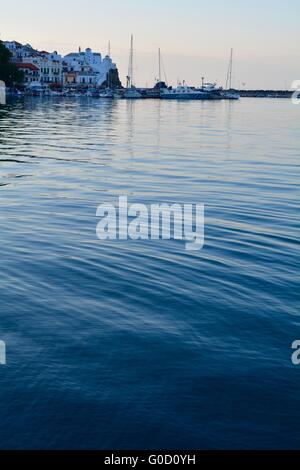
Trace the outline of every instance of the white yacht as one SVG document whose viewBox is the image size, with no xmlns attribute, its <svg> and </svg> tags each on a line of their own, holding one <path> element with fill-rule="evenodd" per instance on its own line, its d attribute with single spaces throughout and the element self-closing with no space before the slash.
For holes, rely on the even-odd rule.
<svg viewBox="0 0 300 470">
<path fill-rule="evenodd" d="M 238 91 L 232 90 L 224 90 L 222 93 L 222 97 L 223 99 L 232 100 L 238 100 L 240 99 L 240 95 Z"/>
<path fill-rule="evenodd" d="M 218 99 L 222 99 L 220 93 L 221 89 L 216 87 L 216 84 L 206 84 L 203 82 L 201 88 L 194 88 L 187 86 L 184 81 L 183 84 L 178 85 L 177 88 L 173 89 L 171 88 L 161 89 L 160 96 L 161 99 L 187 100 L 201 100 Z"/>
<path fill-rule="evenodd" d="M 126 90 L 123 95 L 123 98 L 128 99 L 141 99 L 142 97 L 141 93 L 135 88 L 133 87 L 129 88 L 131 89 L 126 89 Z"/>
<path fill-rule="evenodd" d="M 114 97 L 114 93 L 112 89 L 108 88 L 106 89 L 102 92 L 100 92 L 99 97 L 102 98 L 106 98 L 113 99 Z"/>
</svg>

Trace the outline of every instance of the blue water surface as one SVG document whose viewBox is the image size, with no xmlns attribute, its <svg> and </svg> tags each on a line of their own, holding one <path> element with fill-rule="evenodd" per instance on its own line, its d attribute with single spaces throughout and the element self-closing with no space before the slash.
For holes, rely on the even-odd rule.
<svg viewBox="0 0 300 470">
<path fill-rule="evenodd" d="M 0 366 L 0 449 L 300 449 L 300 368 L 291 363 L 293 340 L 300 339 L 299 280 L 299 202 L 300 110 L 288 100 L 243 99 L 239 102 L 163 102 L 152 100 L 134 102 L 85 99 L 32 99 L 13 101 L 0 109 L 0 336 L 7 346 L 7 366 Z M 206 208 L 205 248 L 198 252 L 187 252 L 181 241 L 99 241 L 96 236 L 96 209 L 100 203 L 116 201 L 123 194 L 133 203 L 204 203 Z"/>
</svg>

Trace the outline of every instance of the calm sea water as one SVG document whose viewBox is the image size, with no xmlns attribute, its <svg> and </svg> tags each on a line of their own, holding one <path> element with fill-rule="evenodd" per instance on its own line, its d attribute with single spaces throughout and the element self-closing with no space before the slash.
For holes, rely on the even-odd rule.
<svg viewBox="0 0 300 470">
<path fill-rule="evenodd" d="M 300 338 L 299 283 L 299 186 L 300 110 L 288 100 L 258 100 L 244 99 L 239 102 L 191 102 L 64 100 L 34 98 L 12 103 L 0 109 L 0 337 L 7 345 L 7 367 L 0 366 L 0 447 L 24 449 L 193 449 L 284 449 L 300 447 L 300 368 L 291 364 L 291 342 Z M 101 202 L 115 202 L 120 195 L 127 195 L 130 202 L 204 203 L 206 207 L 206 246 L 201 252 L 186 253 L 183 243 L 176 241 L 99 241 L 96 237 L 96 208 Z"/>
</svg>

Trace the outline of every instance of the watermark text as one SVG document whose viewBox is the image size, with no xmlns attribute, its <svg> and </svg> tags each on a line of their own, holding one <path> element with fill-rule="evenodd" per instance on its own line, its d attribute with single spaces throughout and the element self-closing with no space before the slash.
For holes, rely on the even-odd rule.
<svg viewBox="0 0 300 470">
<path fill-rule="evenodd" d="M 0 105 L 5 105 L 6 103 L 6 87 L 5 82 L 0 80 Z"/>
<path fill-rule="evenodd" d="M 292 361 L 293 365 L 298 366 L 300 365 L 300 340 L 293 341 L 292 348 L 294 351 L 292 355 Z"/>
<path fill-rule="evenodd" d="M 185 249 L 188 251 L 198 251 L 202 249 L 204 245 L 204 233 L 205 211 L 203 204 L 155 204 L 148 205 L 140 204 L 129 204 L 127 196 L 120 196 L 117 204 L 112 204 L 106 203 L 99 206 L 97 210 L 97 217 L 101 218 L 97 226 L 96 232 L 99 240 L 176 240 L 185 242 Z"/>
<path fill-rule="evenodd" d="M 6 365 L 6 345 L 4 341 L 0 341 L 0 365 Z"/>
<path fill-rule="evenodd" d="M 292 96 L 292 103 L 296 105 L 299 105 L 300 103 L 300 80 L 295 80 L 292 84 L 291 90 L 295 90 Z"/>
</svg>

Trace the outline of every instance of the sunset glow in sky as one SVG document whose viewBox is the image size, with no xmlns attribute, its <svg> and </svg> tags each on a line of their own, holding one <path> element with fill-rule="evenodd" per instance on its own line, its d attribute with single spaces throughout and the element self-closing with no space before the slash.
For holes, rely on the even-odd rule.
<svg viewBox="0 0 300 470">
<path fill-rule="evenodd" d="M 0 18 L 0 31 L 2 40 L 16 40 L 22 43 L 30 43 L 34 48 L 52 51 L 57 50 L 63 54 L 83 48 L 89 47 L 106 55 L 108 41 L 111 40 L 111 56 L 118 66 L 123 84 L 127 72 L 130 38 L 130 34 L 134 33 L 135 49 L 135 81 L 138 86 L 152 85 L 158 73 L 157 49 L 161 46 L 166 75 L 170 84 L 176 84 L 177 80 L 185 79 L 188 84 L 195 85 L 200 84 L 202 75 L 209 81 L 218 80 L 219 84 L 224 84 L 231 46 L 235 51 L 234 74 L 234 86 L 239 87 L 244 83 L 247 88 L 289 88 L 293 80 L 300 79 L 300 35 L 299 30 L 300 0 L 254 0 L 250 2 L 245 0 L 186 0 L 182 2 L 166 0 L 126 0 L 110 0 L 109 2 L 100 0 L 88 0 L 84 2 L 77 0 L 26 0 L 17 0 L 1 5 Z"/>
</svg>

